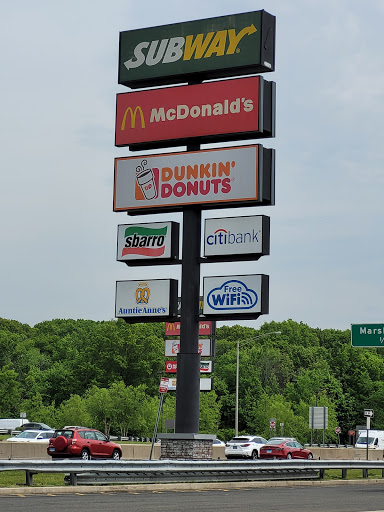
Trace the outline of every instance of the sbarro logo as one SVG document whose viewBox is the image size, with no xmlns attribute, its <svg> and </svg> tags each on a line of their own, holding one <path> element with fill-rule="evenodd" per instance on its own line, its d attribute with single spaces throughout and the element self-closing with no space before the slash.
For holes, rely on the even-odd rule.
<svg viewBox="0 0 384 512">
<path fill-rule="evenodd" d="M 142 256 L 155 257 L 162 256 L 165 251 L 165 242 L 167 235 L 167 226 L 159 229 L 151 228 L 140 226 L 130 226 L 125 229 L 125 244 L 122 250 L 121 256 L 123 257 L 129 254 L 142 255 Z"/>
<path fill-rule="evenodd" d="M 208 305 L 213 309 L 218 310 L 251 309 L 258 303 L 258 295 L 255 290 L 248 288 L 245 283 L 239 280 L 230 280 L 225 282 L 218 288 L 213 289 L 208 293 L 207 300 Z"/>
</svg>

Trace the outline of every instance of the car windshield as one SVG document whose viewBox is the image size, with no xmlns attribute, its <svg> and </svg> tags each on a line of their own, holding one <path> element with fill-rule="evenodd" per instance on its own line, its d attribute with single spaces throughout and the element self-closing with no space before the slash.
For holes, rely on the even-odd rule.
<svg viewBox="0 0 384 512">
<path fill-rule="evenodd" d="M 276 444 L 280 444 L 287 440 L 286 439 L 280 438 L 272 438 L 268 440 L 266 444 L 271 444 L 275 445 Z"/>
<path fill-rule="evenodd" d="M 247 437 L 236 437 L 232 439 L 228 442 L 232 443 L 241 442 L 245 442 L 249 441 L 249 438 Z"/>
<path fill-rule="evenodd" d="M 25 431 L 15 436 L 18 438 L 35 438 L 38 434 L 34 432 Z"/>
<path fill-rule="evenodd" d="M 365 435 L 364 437 L 360 437 L 357 439 L 357 443 L 363 444 L 367 444 L 367 438 Z M 369 437 L 368 439 L 368 443 L 371 444 L 374 442 L 375 438 L 373 437 Z"/>
</svg>

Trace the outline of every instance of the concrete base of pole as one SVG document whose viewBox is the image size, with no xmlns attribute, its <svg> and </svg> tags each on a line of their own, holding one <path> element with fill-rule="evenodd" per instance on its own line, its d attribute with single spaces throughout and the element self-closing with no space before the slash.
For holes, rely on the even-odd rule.
<svg viewBox="0 0 384 512">
<path fill-rule="evenodd" d="M 215 438 L 215 435 L 204 434 L 182 433 L 174 433 L 170 434 L 160 434 L 158 436 L 161 440 L 161 452 L 160 459 L 197 460 L 212 460 L 213 448 L 212 442 Z"/>
</svg>

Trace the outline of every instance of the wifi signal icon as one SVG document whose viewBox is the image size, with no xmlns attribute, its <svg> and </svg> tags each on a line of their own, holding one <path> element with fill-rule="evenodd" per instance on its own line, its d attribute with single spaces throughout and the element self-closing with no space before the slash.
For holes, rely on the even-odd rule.
<svg viewBox="0 0 384 512">
<path fill-rule="evenodd" d="M 253 305 L 253 302 L 257 303 L 258 297 L 257 299 L 257 295 L 255 292 L 256 298 L 255 302 L 254 300 L 254 296 L 253 299 L 249 293 L 243 291 L 241 297 L 241 303 L 245 306 Z"/>
</svg>

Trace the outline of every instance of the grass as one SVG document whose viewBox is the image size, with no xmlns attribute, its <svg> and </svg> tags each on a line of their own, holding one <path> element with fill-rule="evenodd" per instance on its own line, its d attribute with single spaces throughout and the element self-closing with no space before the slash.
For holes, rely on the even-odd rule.
<svg viewBox="0 0 384 512">
<path fill-rule="evenodd" d="M 26 471 L 0 471 L 0 487 L 4 488 L 7 487 L 24 487 L 26 483 Z M 33 486 L 39 487 L 60 486 L 64 486 L 64 473 L 41 473 L 39 474 L 33 475 Z"/>
<path fill-rule="evenodd" d="M 342 471 L 337 469 L 332 470 L 326 470 L 324 476 L 324 480 L 338 480 L 342 479 Z M 363 469 L 348 469 L 347 474 L 347 480 L 358 480 L 363 478 Z M 382 470 L 368 470 L 368 479 L 382 479 Z"/>
</svg>

